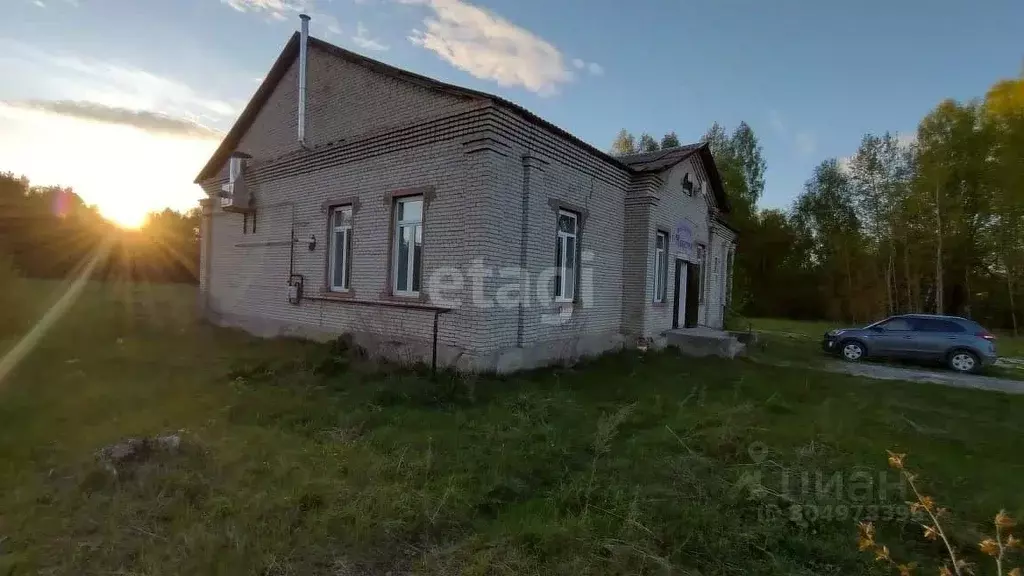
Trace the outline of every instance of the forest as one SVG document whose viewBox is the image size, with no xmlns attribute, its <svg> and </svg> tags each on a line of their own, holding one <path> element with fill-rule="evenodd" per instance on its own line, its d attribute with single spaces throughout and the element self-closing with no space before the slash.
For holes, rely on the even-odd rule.
<svg viewBox="0 0 1024 576">
<path fill-rule="evenodd" d="M 108 255 L 93 272 L 99 279 L 110 280 L 195 283 L 198 277 L 200 212 L 198 208 L 182 213 L 167 209 L 149 214 L 143 226 L 136 230 L 121 228 L 102 217 L 94 206 L 88 206 L 72 189 L 58 186 L 32 186 L 28 178 L 0 172 L 0 277 L 11 274 L 39 278 L 64 278 L 75 274 L 101 244 L 109 248 Z"/>
<path fill-rule="evenodd" d="M 1020 78 L 997 81 L 983 97 L 964 102 L 945 99 L 920 120 L 913 139 L 890 133 L 864 135 L 852 157 L 822 159 L 787 209 L 760 208 L 766 163 L 754 130 L 744 121 L 730 133 L 716 122 L 701 139 L 710 144 L 734 209 L 727 219 L 740 231 L 731 312 L 735 316 L 795 318 L 864 323 L 890 314 L 913 312 L 956 314 L 971 317 L 992 328 L 1018 330 L 1022 275 L 1024 271 L 1024 74 Z M 612 153 L 621 154 L 679 145 L 678 135 L 670 131 L 660 142 L 647 133 L 637 138 L 625 129 L 613 140 Z"/>
</svg>

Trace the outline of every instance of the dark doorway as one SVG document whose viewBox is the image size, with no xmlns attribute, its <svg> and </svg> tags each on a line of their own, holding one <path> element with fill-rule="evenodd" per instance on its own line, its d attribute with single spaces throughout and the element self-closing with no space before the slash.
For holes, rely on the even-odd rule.
<svg viewBox="0 0 1024 576">
<path fill-rule="evenodd" d="M 675 287 L 672 307 L 673 313 L 672 328 L 675 329 L 679 328 L 679 318 L 681 291 L 683 287 L 682 277 L 684 261 L 676 259 L 675 264 L 674 276 L 675 280 Z"/>
<path fill-rule="evenodd" d="M 687 263 L 686 279 L 684 324 L 686 328 L 698 326 L 700 292 L 700 268 L 698 264 Z"/>
</svg>

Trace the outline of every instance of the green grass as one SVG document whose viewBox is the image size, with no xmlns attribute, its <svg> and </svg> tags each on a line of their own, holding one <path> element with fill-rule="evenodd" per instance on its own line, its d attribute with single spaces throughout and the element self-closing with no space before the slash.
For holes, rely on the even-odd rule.
<svg viewBox="0 0 1024 576">
<path fill-rule="evenodd" d="M 840 323 L 825 321 L 805 321 L 769 318 L 755 318 L 747 320 L 754 330 L 788 335 L 794 337 L 800 336 L 819 341 L 825 332 L 836 328 L 849 327 Z"/>
<path fill-rule="evenodd" d="M 966 547 L 999 508 L 1024 516 L 1024 455 L 1015 442 L 1024 432 L 1024 398 L 984 392 L 859 379 L 750 362 L 684 358 L 672 353 L 618 353 L 578 367 L 542 370 L 510 377 L 442 375 L 433 382 L 420 371 L 371 364 L 339 347 L 288 340 L 261 340 L 194 321 L 194 293 L 187 287 L 92 285 L 65 319 L 0 388 L 0 574 L 480 574 L 828 574 L 883 573 L 856 546 L 853 516 L 899 514 L 905 497 L 892 487 L 863 490 L 863 474 L 876 479 L 885 469 L 885 448 L 909 452 L 911 464 L 925 471 L 920 481 L 957 514 L 953 533 Z M 181 430 L 185 441 L 182 451 L 134 462 L 114 479 L 95 462 L 94 451 L 121 438 Z M 929 563 L 942 552 L 915 527 L 899 519 L 880 523 L 880 535 L 900 557 Z M 40 283 L 24 294 L 46 296 L 53 286 Z M 838 495 L 829 481 L 837 475 L 846 481 Z M 844 519 L 809 517 L 836 513 L 846 505 Z M 767 491 L 751 490 L 757 478 Z"/>
</svg>

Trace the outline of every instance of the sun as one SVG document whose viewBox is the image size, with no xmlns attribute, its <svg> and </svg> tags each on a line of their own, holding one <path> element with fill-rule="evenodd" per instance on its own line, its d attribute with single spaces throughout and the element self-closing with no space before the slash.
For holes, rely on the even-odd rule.
<svg viewBox="0 0 1024 576">
<path fill-rule="evenodd" d="M 147 212 L 143 207 L 124 204 L 109 203 L 106 205 L 99 205 L 99 211 L 104 217 L 123 228 L 130 229 L 140 229 L 146 222 Z"/>
</svg>

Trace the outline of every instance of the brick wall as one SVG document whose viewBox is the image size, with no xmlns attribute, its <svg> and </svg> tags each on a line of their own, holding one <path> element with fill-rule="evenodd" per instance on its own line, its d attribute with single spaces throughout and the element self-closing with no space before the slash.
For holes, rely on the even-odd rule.
<svg viewBox="0 0 1024 576">
<path fill-rule="evenodd" d="M 694 250 L 683 254 L 672 236 L 678 223 L 685 222 L 691 226 L 694 236 L 694 244 L 700 243 L 706 245 L 709 253 L 713 250 L 708 200 L 705 196 L 696 194 L 689 196 L 683 192 L 681 184 L 684 175 L 688 174 L 695 183 L 698 175 L 703 175 L 703 170 L 695 156 L 691 157 L 662 174 L 664 182 L 657 191 L 658 202 L 651 207 L 649 222 L 644 240 L 647 249 L 646 260 L 646 274 L 643 324 L 645 336 L 656 336 L 672 328 L 673 308 L 673 298 L 676 288 L 675 263 L 677 259 L 701 265 Z M 653 282 L 655 234 L 659 229 L 670 233 L 666 295 L 664 304 L 654 303 L 654 286 Z M 721 327 L 720 299 L 710 298 L 717 290 L 712 284 L 713 277 L 709 277 L 703 288 L 705 292 L 698 314 L 698 324 L 714 327 Z M 705 184 L 704 193 L 710 194 L 709 184 Z"/>
<path fill-rule="evenodd" d="M 547 202 L 552 198 L 583 208 L 586 214 L 580 247 L 593 253 L 593 296 L 576 306 L 565 323 L 545 322 L 545 315 L 560 311 L 553 304 L 536 305 L 537 285 L 530 284 L 528 306 L 480 306 L 472 301 L 469 283 L 461 290 L 463 304 L 439 320 L 439 338 L 443 362 L 482 368 L 498 367 L 503 351 L 534 347 L 544 353 L 519 363 L 537 364 L 537 358 L 575 355 L 578 340 L 594 333 L 618 333 L 622 318 L 621 297 L 625 171 L 568 141 L 484 101 L 456 98 L 380 75 L 313 50 L 310 60 L 308 151 L 295 144 L 294 65 L 237 147 L 253 156 L 245 175 L 257 206 L 255 218 L 214 208 L 207 226 L 203 283 L 212 316 L 259 332 L 336 333 L 357 332 L 379 335 L 384 343 L 412 342 L 411 354 L 421 359 L 431 336 L 432 311 L 360 306 L 344 301 L 318 299 L 324 290 L 328 243 L 326 201 L 339 198 L 356 199 L 352 236 L 351 299 L 376 301 L 387 296 L 392 204 L 386 194 L 397 189 L 428 186 L 434 190 L 424 216 L 423 300 L 432 301 L 427 284 L 433 273 L 451 266 L 464 273 L 478 262 L 492 272 L 524 264 L 533 277 L 554 264 L 555 211 Z M 305 276 L 305 298 L 299 306 L 286 301 L 290 261 L 293 273 Z M 485 299 L 492 302 L 516 280 L 494 274 L 483 281 Z M 208 193 L 215 193 L 227 176 L 222 168 L 220 176 L 202 183 Z M 528 201 L 524 205 L 524 177 L 531 172 Z M 532 168 L 524 168 L 523 156 L 533 158 Z M 314 250 L 307 249 L 310 236 L 317 238 Z M 569 342 L 563 351 L 548 344 Z M 527 243 L 521 242 L 526 221 Z"/>
</svg>

